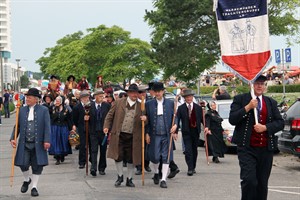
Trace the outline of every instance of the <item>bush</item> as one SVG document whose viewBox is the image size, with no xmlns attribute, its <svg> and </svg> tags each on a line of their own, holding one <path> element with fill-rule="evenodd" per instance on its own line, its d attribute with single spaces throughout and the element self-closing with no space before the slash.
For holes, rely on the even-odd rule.
<svg viewBox="0 0 300 200">
<path fill-rule="evenodd" d="M 300 85 L 298 84 L 294 84 L 296 85 L 285 85 L 285 92 L 288 93 L 300 92 Z M 268 86 L 268 89 L 267 89 L 269 93 L 283 93 L 283 85 L 275 85 L 273 86 Z"/>
<path fill-rule="evenodd" d="M 14 103 L 10 102 L 9 105 L 9 111 L 11 112 L 15 110 L 15 106 Z"/>
</svg>

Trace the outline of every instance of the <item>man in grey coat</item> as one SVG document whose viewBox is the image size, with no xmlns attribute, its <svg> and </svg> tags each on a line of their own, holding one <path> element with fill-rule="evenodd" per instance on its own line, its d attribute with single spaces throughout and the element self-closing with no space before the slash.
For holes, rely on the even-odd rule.
<svg viewBox="0 0 300 200">
<path fill-rule="evenodd" d="M 39 98 L 41 98 L 40 91 L 35 88 L 31 88 L 26 95 L 26 102 L 27 106 L 20 108 L 18 119 L 19 124 L 18 125 L 17 137 L 19 137 L 18 146 L 14 136 L 14 130 L 10 138 L 10 142 L 13 148 L 17 148 L 15 159 L 15 165 L 20 167 L 22 172 L 24 176 L 24 180 L 23 184 L 21 188 L 21 192 L 23 193 L 27 192 L 29 184 L 32 182 L 31 196 L 38 196 L 37 185 L 40 174 L 41 175 L 44 166 L 48 165 L 48 158 L 47 151 L 50 146 L 50 118 L 48 109 L 42 105 L 38 105 Z M 32 169 L 32 178 L 29 177 L 29 169 L 30 165 Z"/>
</svg>

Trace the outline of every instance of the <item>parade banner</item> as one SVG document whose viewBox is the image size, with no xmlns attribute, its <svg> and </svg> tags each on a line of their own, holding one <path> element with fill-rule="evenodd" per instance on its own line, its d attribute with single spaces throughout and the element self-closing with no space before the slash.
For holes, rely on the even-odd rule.
<svg viewBox="0 0 300 200">
<path fill-rule="evenodd" d="M 223 65 L 225 66 L 236 75 L 246 82 L 253 82 L 262 72 L 269 63 L 271 59 L 271 56 L 269 44 L 269 31 L 267 5 L 267 0 L 218 0 L 215 4 L 216 8 L 217 22 L 219 31 L 222 59 Z"/>
</svg>

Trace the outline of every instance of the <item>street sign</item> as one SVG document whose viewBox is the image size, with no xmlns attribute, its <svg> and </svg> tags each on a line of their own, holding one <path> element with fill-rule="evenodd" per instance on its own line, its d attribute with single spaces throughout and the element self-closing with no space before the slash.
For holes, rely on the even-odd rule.
<svg viewBox="0 0 300 200">
<path fill-rule="evenodd" d="M 277 64 L 281 63 L 281 60 L 280 51 L 281 50 L 277 49 L 275 51 L 275 59 Z"/>
<path fill-rule="evenodd" d="M 285 62 L 290 63 L 291 61 L 291 48 L 286 48 L 285 51 Z"/>
</svg>

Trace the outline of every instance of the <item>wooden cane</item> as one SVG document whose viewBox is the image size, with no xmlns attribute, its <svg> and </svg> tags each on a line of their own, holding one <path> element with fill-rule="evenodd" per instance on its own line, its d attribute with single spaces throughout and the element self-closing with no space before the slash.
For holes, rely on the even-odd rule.
<svg viewBox="0 0 300 200">
<path fill-rule="evenodd" d="M 145 133 L 144 129 L 145 125 L 144 121 L 142 121 L 142 186 L 144 186 L 144 181 L 145 169 L 144 171 L 145 163 L 145 158 L 144 154 L 145 150 L 145 142 L 144 133 L 145 135 L 144 131 Z M 143 95 L 142 97 L 141 105 L 141 109 L 142 115 L 144 115 L 145 107 L 145 100 Z"/>
<path fill-rule="evenodd" d="M 174 115 L 173 113 L 172 126 L 170 127 L 173 127 L 175 122 L 176 112 L 177 114 L 177 108 L 178 96 L 176 96 L 176 98 L 174 100 L 174 112 L 173 110 Z M 169 164 L 170 159 L 170 155 L 172 146 L 173 140 L 172 134 L 170 132 L 170 138 L 169 142 L 170 140 L 168 152 L 168 157 L 167 161 Z"/>
<path fill-rule="evenodd" d="M 20 96 L 19 96 L 16 107 L 16 121 L 14 133 L 14 141 L 16 142 L 16 146 L 14 148 L 13 146 L 12 158 L 11 171 L 10 182 L 10 186 L 11 188 L 13 184 L 14 172 L 15 157 L 17 144 L 18 127 L 19 120 L 19 116 L 20 102 Z"/>
<path fill-rule="evenodd" d="M 205 140 L 205 146 L 206 156 L 207 164 L 209 165 L 208 150 L 208 144 L 207 137 L 207 133 L 204 132 Z M 206 126 L 205 119 L 205 106 L 202 107 L 203 122 L 204 130 L 205 128 L 205 124 Z"/>
<path fill-rule="evenodd" d="M 88 125 L 89 121 L 87 120 L 85 121 L 86 135 L 86 176 L 88 176 L 88 153 L 89 149 L 88 134 L 88 128 L 89 126 Z M 86 115 L 88 115 L 87 113 Z"/>
</svg>

